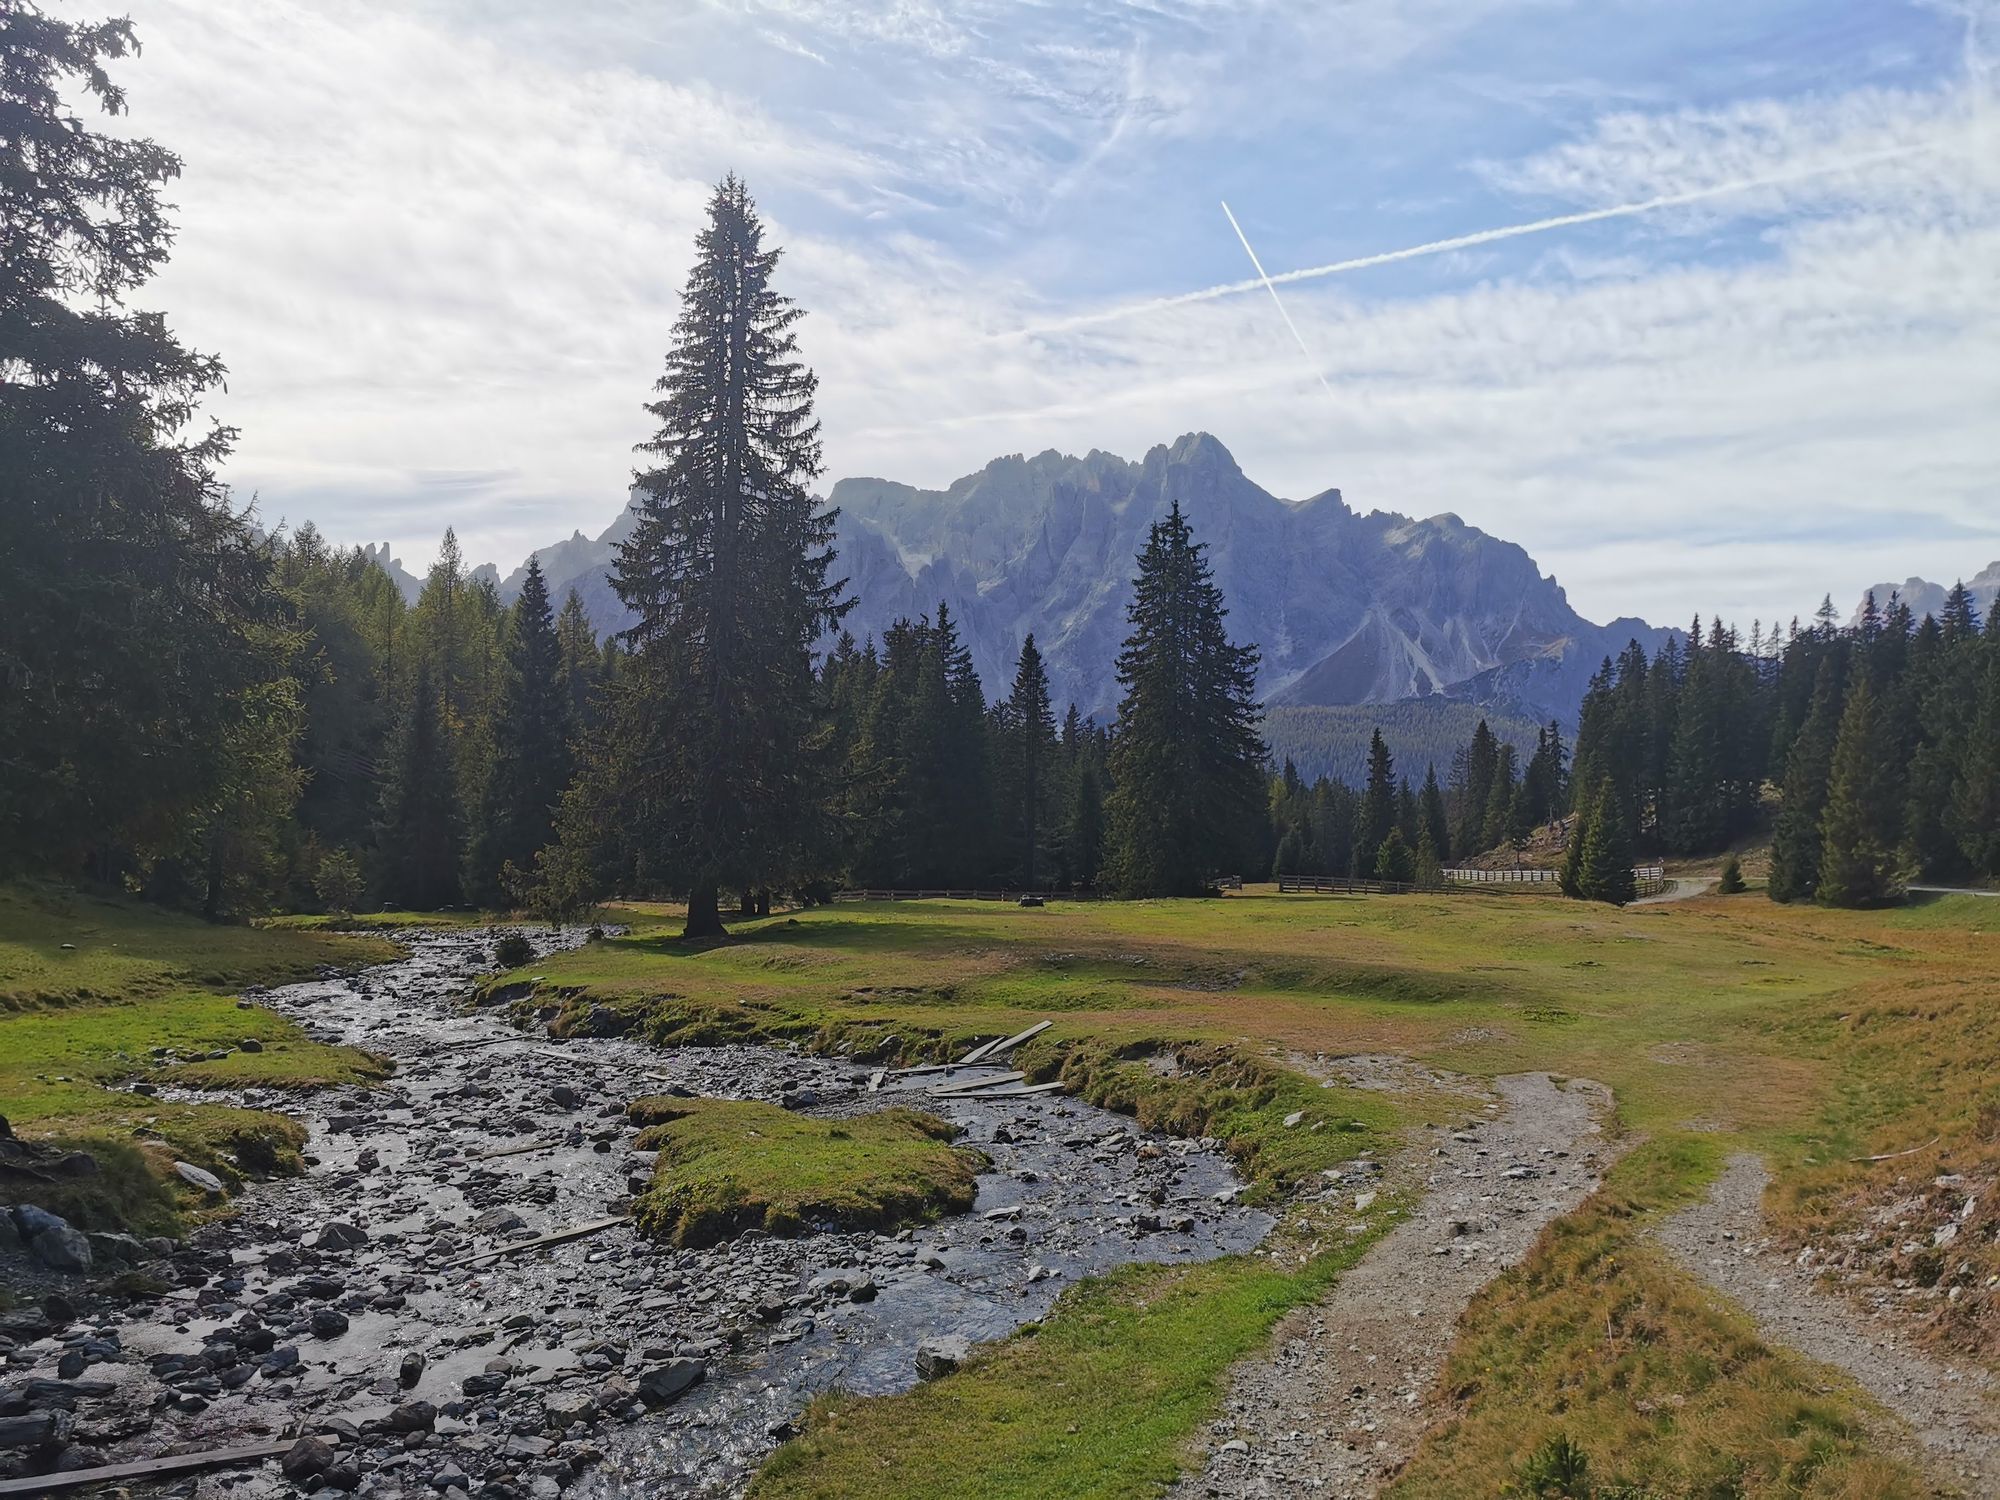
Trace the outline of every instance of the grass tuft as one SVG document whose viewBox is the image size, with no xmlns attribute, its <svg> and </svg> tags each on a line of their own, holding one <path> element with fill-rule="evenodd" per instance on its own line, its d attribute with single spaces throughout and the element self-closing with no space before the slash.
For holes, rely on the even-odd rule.
<svg viewBox="0 0 2000 1500">
<path fill-rule="evenodd" d="M 634 1218 L 641 1233 L 684 1247 L 703 1248 L 752 1229 L 789 1237 L 825 1227 L 884 1230 L 971 1208 L 983 1155 L 951 1144 L 957 1127 L 934 1116 L 902 1108 L 831 1120 L 804 1116 L 761 1102 L 660 1097 L 636 1100 L 627 1108 L 630 1119 L 644 1127 L 638 1145 L 659 1151 L 653 1183 L 639 1198 Z"/>
</svg>

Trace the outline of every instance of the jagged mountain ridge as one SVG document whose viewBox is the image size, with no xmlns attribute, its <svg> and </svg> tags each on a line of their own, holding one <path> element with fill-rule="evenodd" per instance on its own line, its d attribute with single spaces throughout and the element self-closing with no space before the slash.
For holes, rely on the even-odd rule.
<svg viewBox="0 0 2000 1500">
<path fill-rule="evenodd" d="M 1055 452 L 1001 457 L 939 492 L 875 478 L 842 479 L 827 498 L 839 508 L 837 569 L 858 601 L 846 624 L 858 638 L 879 637 L 896 618 L 933 612 L 942 600 L 957 618 L 989 695 L 1006 692 L 1022 638 L 1032 630 L 1047 659 L 1055 701 L 1107 718 L 1116 701 L 1115 659 L 1124 635 L 1135 561 L 1149 526 L 1178 501 L 1209 556 L 1230 608 L 1231 634 L 1263 648 L 1259 695 L 1274 706 L 1388 703 L 1440 693 L 1530 719 L 1573 719 L 1591 671 L 1635 635 L 1652 651 L 1667 634 L 1634 619 L 1599 627 L 1581 618 L 1523 549 L 1442 514 L 1418 521 L 1388 512 L 1356 513 L 1333 488 L 1298 503 L 1278 498 L 1246 477 L 1221 442 L 1196 432 L 1130 461 L 1095 449 L 1080 458 Z M 630 508 L 596 540 L 577 535 L 537 553 L 557 600 L 574 586 L 601 630 L 628 623 L 608 580 L 615 544 L 630 531 Z M 502 583 L 503 598 L 517 591 L 526 562 Z"/>
<path fill-rule="evenodd" d="M 1927 615 L 1937 616 L 1942 614 L 1950 586 L 1912 576 L 1901 584 L 1887 583 L 1875 584 L 1856 604 L 1849 623 L 1858 624 L 1868 593 L 1872 593 L 1879 608 L 1886 608 L 1892 595 L 1899 596 L 1919 622 Z M 1963 580 L 1982 619 L 1986 618 L 2000 600 L 2000 561 L 1994 561 L 1976 574 Z"/>
</svg>

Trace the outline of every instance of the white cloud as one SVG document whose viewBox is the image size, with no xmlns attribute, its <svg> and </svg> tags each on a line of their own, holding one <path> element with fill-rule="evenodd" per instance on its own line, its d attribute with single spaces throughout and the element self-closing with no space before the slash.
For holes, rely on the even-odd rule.
<svg viewBox="0 0 2000 1500">
<path fill-rule="evenodd" d="M 1049 268 L 1090 274 L 1105 255 L 1089 229 L 1040 230 L 1052 193 L 1083 204 L 1115 177 L 1168 170 L 1184 151 L 1247 142 L 1257 117 L 1337 112 L 1345 81 L 1413 66 L 1502 4 L 1186 0 L 933 4 L 884 0 L 716 0 L 682 9 L 363 5 L 354 0 L 136 0 L 145 56 L 129 69 L 133 124 L 187 156 L 176 260 L 144 300 L 231 364 L 231 392 L 213 410 L 245 432 L 230 473 L 272 519 L 313 517 L 337 538 L 390 540 L 414 565 L 455 522 L 471 556 L 510 564 L 531 546 L 606 523 L 621 499 L 708 184 L 734 166 L 763 198 L 821 386 L 830 470 L 941 484 L 1004 451 L 1102 447 L 1132 455 L 1192 427 L 1217 432 L 1259 482 L 1295 497 L 1338 484 L 1357 507 L 1457 513 L 1530 549 L 1587 613 L 1678 619 L 1697 607 L 1770 617 L 1891 574 L 1971 572 L 2000 552 L 2000 150 L 1984 152 L 1991 97 L 1965 81 L 1643 113 L 1620 109 L 1554 149 L 1478 167 L 1527 216 L 1581 210 L 1940 139 L 1948 147 L 1642 221 L 1617 239 L 1551 240 L 1525 273 L 1468 260 L 1451 291 L 1383 297 L 1374 282 L 1316 282 L 1286 296 L 1339 399 L 1330 407 L 1267 304 L 1234 298 L 1024 341 L 994 335 L 1092 306 Z M 844 113 L 811 116 L 731 80 L 751 47 L 849 100 Z"/>
</svg>

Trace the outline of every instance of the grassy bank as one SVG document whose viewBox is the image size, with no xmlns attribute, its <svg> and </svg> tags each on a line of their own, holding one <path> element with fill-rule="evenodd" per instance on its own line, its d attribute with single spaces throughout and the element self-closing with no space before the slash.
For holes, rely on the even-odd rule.
<svg viewBox="0 0 2000 1500">
<path fill-rule="evenodd" d="M 1893 1500 L 1937 1493 L 1919 1475 L 1871 1450 L 1866 1399 L 1816 1367 L 1777 1351 L 1642 1236 L 1645 1223 L 1702 1192 L 1723 1158 L 1711 1139 L 1679 1134 L 1642 1144 L 1615 1167 L 1604 1187 L 1573 1214 L 1553 1224 L 1524 1261 L 1481 1294 L 1468 1311 L 1441 1380 L 1455 1408 L 1388 1493 L 1405 1500 L 1504 1492 L 1530 1493 L 1534 1459 L 1564 1441 L 1583 1454 L 1592 1487 L 1577 1493 L 1638 1496 L 1825 1497 L 1830 1500 Z"/>
<path fill-rule="evenodd" d="M 161 1088 L 261 1087 L 300 1088 L 379 1079 L 384 1065 L 365 1052 L 316 1044 L 289 1021 L 261 1008 L 241 1009 L 225 991 L 304 978 L 326 964 L 353 965 L 387 959 L 395 950 L 380 939 L 211 925 L 140 904 L 68 892 L 0 888 L 0 1109 L 18 1134 L 90 1152 L 100 1164 L 98 1175 L 61 1184 L 24 1183 L 9 1191 L 91 1227 L 173 1232 L 191 1200 L 170 1173 L 176 1158 L 204 1167 L 233 1184 L 243 1176 L 296 1170 L 303 1130 L 281 1114 L 206 1103 L 161 1100 L 130 1089 L 134 1082 Z"/>
<path fill-rule="evenodd" d="M 1176 1475 L 1189 1433 L 1215 1409 L 1232 1363 L 1259 1350 L 1284 1312 L 1324 1292 L 1390 1222 L 1384 1204 L 1368 1220 L 1368 1230 L 1329 1252 L 1306 1248 L 1303 1222 L 1265 1253 L 1233 1256 L 1194 1267 L 1130 1266 L 1067 1291 L 1043 1325 L 980 1352 L 961 1370 L 896 1398 L 858 1398 L 837 1394 L 819 1401 L 807 1416 L 806 1432 L 769 1459 L 749 1492 L 755 1500 L 842 1500 L 861 1495 L 897 1496 L 899 1500 L 1041 1500 L 1050 1496 L 1119 1500 L 1156 1495 Z"/>
<path fill-rule="evenodd" d="M 2000 1065 L 2000 1023 L 1980 1001 L 2000 988 L 2000 904 L 1953 897 L 1877 914 L 1786 908 L 1741 895 L 1617 911 L 1544 898 L 1284 898 L 1256 890 L 1216 901 L 1015 908 L 977 903 L 843 906 L 741 925 L 729 944 L 686 948 L 649 912 L 627 937 L 540 962 L 523 1001 L 566 1028 L 692 1041 L 784 1038 L 882 1061 L 931 1059 L 1046 1017 L 1056 1024 L 1021 1053 L 1020 1066 L 1158 1126 L 1223 1137 L 1269 1195 L 1392 1136 L 1409 1099 L 1315 1084 L 1296 1060 L 1386 1052 L 1480 1077 L 1534 1069 L 1601 1080 L 1616 1092 L 1620 1123 L 1658 1142 L 1487 1300 L 1465 1322 L 1460 1421 L 1412 1470 L 1405 1494 L 1449 1494 L 1452 1467 L 1509 1481 L 1565 1413 L 1600 1479 L 1662 1467 L 1704 1494 L 1703 1444 L 1745 1456 L 1744 1493 L 1893 1493 L 1906 1478 L 1869 1455 L 1854 1405 L 1818 1394 L 1815 1374 L 1762 1348 L 1633 1235 L 1639 1216 L 1699 1187 L 1715 1154 L 1749 1146 L 1773 1160 L 1777 1227 L 1802 1244 L 1857 1236 L 1876 1208 L 1952 1172 L 1967 1176 L 1984 1215 L 2000 1136 L 1987 1082 Z M 948 1465 L 930 1473 L 915 1456 L 964 1439 L 968 1454 L 1021 1443 L 1020 1493 L 1048 1463 L 1082 1494 L 1142 1493 L 1173 1447 L 1102 1418 L 1147 1456 L 1125 1464 L 1083 1428 L 1015 1436 L 1011 1424 L 1046 1425 L 1031 1387 L 1095 1318 L 1140 1342 L 1155 1295 L 1188 1286 L 1221 1307 L 1240 1291 L 1229 1269 L 1139 1272 L 1065 1300 L 1040 1337 L 995 1352 L 940 1387 L 882 1403 L 833 1403 L 765 1478 L 770 1494 L 834 1494 L 876 1451 L 883 1493 L 959 1494 Z M 1934 1339 L 1994 1357 L 1991 1234 L 1967 1253 L 1915 1268 L 1910 1313 Z M 1193 1367 L 1238 1347 L 1228 1316 L 1189 1319 L 1177 1357 Z M 1213 1392 L 1201 1383 L 1157 1406 L 1184 1436 Z M 1890 1247 L 1843 1273 L 1879 1286 L 1908 1275 Z M 1873 1163 L 1853 1159 L 1914 1146 L 1914 1156 Z"/>
<path fill-rule="evenodd" d="M 639 1199 L 634 1213 L 641 1232 L 682 1247 L 704 1247 L 754 1228 L 786 1237 L 820 1226 L 885 1230 L 971 1207 L 982 1156 L 951 1144 L 957 1128 L 933 1116 L 902 1108 L 834 1120 L 803 1117 L 777 1106 L 757 1102 L 659 1097 L 633 1101 L 628 1116 L 644 1127 L 637 1144 L 659 1152 L 652 1184 Z"/>
</svg>

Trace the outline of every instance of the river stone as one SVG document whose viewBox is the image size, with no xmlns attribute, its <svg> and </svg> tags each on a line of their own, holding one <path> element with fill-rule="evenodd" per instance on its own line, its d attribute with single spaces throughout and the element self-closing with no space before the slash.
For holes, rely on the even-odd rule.
<svg viewBox="0 0 2000 1500">
<path fill-rule="evenodd" d="M 29 1242 L 30 1248 L 43 1264 L 54 1270 L 79 1273 L 88 1272 L 93 1266 L 93 1251 L 86 1235 L 63 1220 L 49 1216 L 54 1222 L 33 1235 Z"/>
<path fill-rule="evenodd" d="M 407 1433 L 434 1430 L 437 1418 L 437 1410 L 431 1403 L 419 1400 L 395 1407 L 384 1421 L 383 1426 L 391 1432 Z"/>
<path fill-rule="evenodd" d="M 332 1465 L 335 1457 L 333 1447 L 322 1438 L 309 1435 L 300 1438 L 281 1458 L 281 1468 L 286 1476 L 296 1481 L 308 1479 L 321 1473 Z"/>
<path fill-rule="evenodd" d="M 669 1404 L 705 1378 L 706 1367 L 697 1360 L 676 1358 L 643 1371 L 637 1379 L 637 1393 L 648 1406 L 657 1407 Z"/>
<path fill-rule="evenodd" d="M 311 1331 L 318 1338 L 334 1338 L 346 1333 L 350 1326 L 349 1320 L 345 1314 L 331 1307 L 321 1307 L 314 1310 L 310 1322 Z"/>
<path fill-rule="evenodd" d="M 414 1387 L 421 1379 L 426 1366 L 426 1358 L 422 1353 L 413 1351 L 405 1354 L 400 1362 L 398 1373 L 398 1381 L 402 1388 L 407 1389 Z"/>
<path fill-rule="evenodd" d="M 173 1165 L 175 1173 L 186 1183 L 207 1193 L 221 1195 L 225 1190 L 223 1182 L 211 1172 L 187 1162 L 176 1161 Z"/>
<path fill-rule="evenodd" d="M 920 1378 L 927 1380 L 939 1378 L 956 1370 L 969 1353 L 969 1345 L 964 1338 L 957 1336 L 945 1336 L 921 1342 L 915 1354 L 915 1369 Z"/>
<path fill-rule="evenodd" d="M 370 1241 L 367 1232 L 354 1225 L 342 1222 L 331 1222 L 326 1225 L 314 1241 L 314 1247 L 318 1249 L 352 1249 L 366 1244 Z"/>
</svg>

